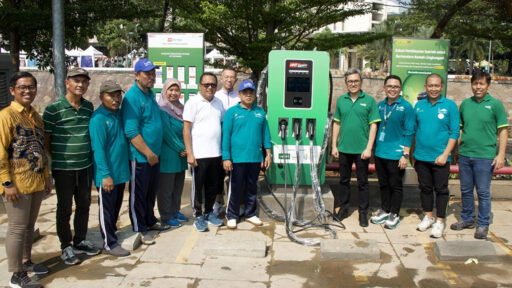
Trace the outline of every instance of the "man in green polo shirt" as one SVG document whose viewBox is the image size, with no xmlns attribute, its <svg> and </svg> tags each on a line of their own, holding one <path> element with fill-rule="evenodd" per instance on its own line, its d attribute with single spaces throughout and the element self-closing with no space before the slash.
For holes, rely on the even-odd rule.
<svg viewBox="0 0 512 288">
<path fill-rule="evenodd" d="M 83 98 L 88 88 L 90 78 L 87 71 L 82 68 L 74 68 L 69 71 L 65 82 L 66 88 L 66 95 L 58 99 L 46 108 L 43 115 L 43 119 L 45 126 L 45 146 L 51 154 L 52 162 L 52 174 L 55 181 L 55 188 L 57 196 L 57 223 L 56 227 L 62 250 L 62 258 L 67 265 L 74 265 L 81 262 L 74 254 L 97 255 L 100 249 L 95 248 L 90 242 L 85 240 L 88 226 L 89 210 L 91 199 L 91 186 L 93 175 L 89 135 L 89 121 L 94 109 L 92 103 Z M 75 237 L 72 237 L 69 221 L 72 213 L 73 197 L 76 205 L 74 220 Z"/>
<path fill-rule="evenodd" d="M 368 169 L 377 130 L 377 122 L 381 122 L 375 99 L 361 90 L 362 82 L 362 77 L 361 72 L 357 69 L 351 69 L 345 73 L 345 81 L 348 92 L 338 98 L 334 117 L 332 143 L 332 154 L 335 158 L 339 158 L 340 166 L 340 188 L 338 193 L 334 194 L 335 202 L 335 213 L 340 221 L 348 216 L 348 212 L 350 199 L 350 181 L 352 170 L 352 165 L 355 161 L 358 186 L 359 210 L 359 223 L 361 227 L 368 227 L 368 221 L 367 215 L 369 206 Z"/>
<path fill-rule="evenodd" d="M 460 114 L 461 133 L 459 153 L 459 166 L 462 203 L 461 220 L 449 226 L 453 230 L 471 229 L 475 226 L 474 219 L 475 214 L 474 199 L 474 192 L 475 186 L 478 196 L 478 209 L 477 228 L 474 235 L 475 239 L 486 239 L 489 227 L 491 206 L 490 187 L 493 170 L 502 168 L 505 163 L 505 153 L 508 136 L 508 121 L 503 104 L 488 93 L 491 77 L 487 72 L 476 70 L 473 74 L 471 80 L 471 87 L 474 96 L 466 99 L 462 102 L 459 110 Z M 498 153 L 496 156 L 496 135 L 500 136 Z"/>
</svg>

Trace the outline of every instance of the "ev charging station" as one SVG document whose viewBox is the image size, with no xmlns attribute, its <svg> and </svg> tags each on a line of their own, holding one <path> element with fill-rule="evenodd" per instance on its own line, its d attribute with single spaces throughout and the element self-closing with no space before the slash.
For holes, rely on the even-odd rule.
<svg viewBox="0 0 512 288">
<path fill-rule="evenodd" d="M 319 239 L 303 238 L 296 236 L 292 226 L 302 227 L 301 231 L 309 227 L 320 227 L 336 238 L 336 232 L 329 227 L 327 220 L 328 214 L 325 209 L 323 195 L 332 197 L 329 189 L 322 189 L 325 179 L 325 151 L 329 135 L 329 119 L 328 115 L 329 103 L 329 67 L 330 59 L 327 52 L 315 51 L 303 51 L 275 50 L 270 52 L 267 70 L 268 86 L 266 99 L 267 117 L 272 143 L 272 150 L 273 160 L 271 166 L 266 173 L 266 178 L 268 189 L 283 211 L 285 215 L 279 215 L 266 204 L 260 193 L 259 198 L 260 206 L 270 218 L 285 222 L 287 235 L 293 241 L 302 245 L 315 246 L 320 244 Z M 310 213 L 305 213 L 306 210 L 314 212 L 315 218 L 308 221 L 299 218 Z M 287 191 L 292 185 L 291 199 L 288 199 Z M 279 199 L 284 199 L 284 205 Z"/>
<path fill-rule="evenodd" d="M 324 138 L 324 130 L 327 124 L 329 95 L 329 56 L 327 52 L 274 50 L 269 55 L 268 76 L 267 111 L 270 133 L 273 144 L 272 150 L 273 158 L 272 164 L 266 176 L 270 184 L 294 184 L 294 175 L 296 167 L 296 155 L 299 155 L 299 162 L 302 166 L 299 185 L 312 185 L 310 169 L 313 161 L 319 164 L 319 184 L 323 185 L 325 178 L 325 156 L 318 162 Z M 299 152 L 296 151 L 296 142 L 299 142 Z M 308 147 L 313 144 L 313 155 Z"/>
</svg>

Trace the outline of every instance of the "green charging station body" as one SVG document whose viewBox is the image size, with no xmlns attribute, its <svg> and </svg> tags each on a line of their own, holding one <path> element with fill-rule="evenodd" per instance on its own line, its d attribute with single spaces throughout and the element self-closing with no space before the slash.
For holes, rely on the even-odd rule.
<svg viewBox="0 0 512 288">
<path fill-rule="evenodd" d="M 321 186 L 325 180 L 325 156 L 318 162 L 324 138 L 324 133 L 328 118 L 329 86 L 329 67 L 330 59 L 327 52 L 315 51 L 274 50 L 269 53 L 268 70 L 267 117 L 273 146 L 272 151 L 273 159 L 272 164 L 267 173 L 267 179 L 270 184 L 286 184 L 293 184 L 295 180 L 296 160 L 296 139 L 293 134 L 294 125 L 300 126 L 299 159 L 301 166 L 300 181 L 299 185 L 312 185 L 312 180 L 310 168 L 312 161 L 316 161 L 319 168 L 318 178 Z M 310 140 L 307 135 L 307 129 L 311 124 L 314 128 L 313 147 L 313 156 L 310 152 Z M 281 137 L 280 126 L 286 122 L 287 124 L 284 142 Z"/>
</svg>

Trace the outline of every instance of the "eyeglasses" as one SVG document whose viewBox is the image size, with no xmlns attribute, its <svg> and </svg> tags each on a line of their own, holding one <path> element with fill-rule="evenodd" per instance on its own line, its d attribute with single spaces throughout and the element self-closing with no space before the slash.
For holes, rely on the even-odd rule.
<svg viewBox="0 0 512 288">
<path fill-rule="evenodd" d="M 394 85 L 386 85 L 385 88 L 391 90 L 399 90 L 401 87 L 402 86 Z"/>
<path fill-rule="evenodd" d="M 27 86 L 23 85 L 24 86 L 16 86 L 17 89 L 23 91 L 27 90 L 32 91 L 36 91 L 37 89 L 38 88 L 34 85 Z"/>
<path fill-rule="evenodd" d="M 345 82 L 349 83 L 347 84 L 353 85 L 361 83 L 361 80 L 350 80 Z"/>
<path fill-rule="evenodd" d="M 202 86 L 206 88 L 216 88 L 217 86 L 217 84 L 215 83 L 201 83 Z"/>
</svg>

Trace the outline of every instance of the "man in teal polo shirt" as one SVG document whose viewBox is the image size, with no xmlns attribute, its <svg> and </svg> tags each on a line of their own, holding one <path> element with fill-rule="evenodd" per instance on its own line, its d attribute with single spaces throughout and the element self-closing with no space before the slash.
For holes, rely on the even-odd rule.
<svg viewBox="0 0 512 288">
<path fill-rule="evenodd" d="M 403 196 L 403 190 L 402 179 L 409 160 L 409 154 L 412 142 L 414 131 L 414 114 L 413 107 L 405 100 L 400 95 L 402 85 L 401 80 L 397 75 L 389 75 L 384 81 L 384 90 L 387 97 L 378 104 L 379 113 L 382 120 L 378 130 L 376 143 L 375 158 L 375 163 L 380 187 L 381 199 L 381 208 L 377 214 L 371 218 L 371 222 L 375 224 L 385 223 L 384 227 L 390 229 L 396 228 L 400 220 L 399 214 Z"/>
<path fill-rule="evenodd" d="M 361 90 L 362 82 L 362 77 L 361 72 L 357 69 L 351 69 L 345 73 L 345 83 L 349 92 L 338 98 L 334 117 L 332 143 L 332 154 L 335 158 L 339 158 L 340 166 L 340 186 L 339 193 L 335 194 L 335 212 L 340 221 L 348 216 L 348 212 L 350 199 L 350 181 L 352 170 L 352 163 L 355 162 L 358 185 L 359 210 L 359 223 L 361 227 L 368 227 L 368 221 L 367 215 L 369 206 L 368 169 L 377 130 L 377 123 L 381 121 L 374 98 L 368 95 Z"/>
<path fill-rule="evenodd" d="M 159 166 L 159 158 L 163 137 L 160 110 L 152 90 L 156 77 L 156 67 L 148 58 L 142 58 L 135 65 L 135 83 L 126 93 L 122 102 L 121 111 L 125 135 L 130 141 L 130 163 L 131 171 L 129 211 L 133 231 L 142 233 L 142 243 L 147 245 L 154 244 L 154 240 L 147 230 L 161 230 L 168 229 L 167 224 L 160 225 L 154 215 L 154 208 L 160 171 Z"/>
<path fill-rule="evenodd" d="M 228 195 L 228 205 L 226 210 L 227 226 L 230 229 L 236 229 L 243 187 L 245 186 L 245 215 L 246 221 L 256 226 L 260 226 L 264 223 L 256 216 L 257 208 L 256 196 L 257 194 L 257 181 L 260 169 L 263 167 L 267 170 L 271 163 L 271 157 L 270 150 L 271 146 L 270 139 L 270 135 L 265 113 L 263 109 L 254 104 L 255 98 L 255 87 L 253 82 L 249 80 L 244 80 L 239 87 L 239 93 L 240 103 L 228 109 L 225 115 L 222 129 L 222 157 L 224 170 L 230 173 L 230 181 Z M 266 152 L 266 158 L 263 160 L 262 152 L 262 146 Z"/>
<path fill-rule="evenodd" d="M 89 241 L 85 240 L 88 227 L 89 211 L 91 196 L 91 187 L 93 174 L 89 135 L 89 121 L 94 109 L 92 103 L 82 97 L 87 91 L 90 79 L 88 72 L 82 68 L 73 68 L 68 72 L 66 82 L 66 95 L 60 98 L 45 109 L 43 116 L 43 120 L 45 124 L 45 148 L 51 152 L 52 160 L 52 174 L 55 181 L 55 188 L 57 196 L 56 228 L 61 245 L 62 253 L 61 257 L 67 265 L 74 265 L 81 262 L 74 254 L 96 255 L 101 251 L 94 247 Z M 73 197 L 76 205 L 74 220 L 74 238 L 72 234 L 69 223 L 72 212 Z"/>
<path fill-rule="evenodd" d="M 95 173 L 95 184 L 98 191 L 99 213 L 100 230 L 103 240 L 104 253 L 119 257 L 131 255 L 130 253 L 119 245 L 117 237 L 115 233 L 117 229 L 116 225 L 123 199 L 125 184 L 130 179 L 129 168 L 129 148 L 128 143 L 124 135 L 120 114 L 118 111 L 122 100 L 122 90 L 119 84 L 111 80 L 107 80 L 100 85 L 100 99 L 102 103 L 92 115 L 89 126 Z"/>
<path fill-rule="evenodd" d="M 456 104 L 442 95 L 443 85 L 443 79 L 437 74 L 431 74 L 426 79 L 425 87 L 428 97 L 417 102 L 414 108 L 415 114 L 415 147 L 413 164 L 418 175 L 419 186 L 421 191 L 420 197 L 422 206 L 425 216 L 416 229 L 420 231 L 425 231 L 432 226 L 431 237 L 436 238 L 442 237 L 445 226 L 446 211 L 449 198 L 448 183 L 450 168 L 451 153 L 459 136 L 459 116 Z M 435 196 L 437 221 L 432 214 L 434 206 L 434 192 Z"/>
<path fill-rule="evenodd" d="M 490 76 L 486 71 L 476 70 L 473 74 L 471 80 L 471 87 L 474 96 L 463 101 L 460 107 L 461 128 L 462 132 L 459 151 L 459 168 L 462 203 L 461 220 L 449 226 L 453 230 L 472 229 L 474 225 L 474 192 L 475 186 L 478 197 L 478 211 L 477 228 L 473 237 L 479 239 L 486 239 L 488 232 L 490 221 L 491 202 L 490 187 L 493 170 L 502 168 L 505 163 L 505 153 L 508 136 L 508 121 L 503 104 L 488 93 L 491 80 Z M 498 152 L 496 156 L 496 135 L 499 135 L 499 146 Z"/>
</svg>

